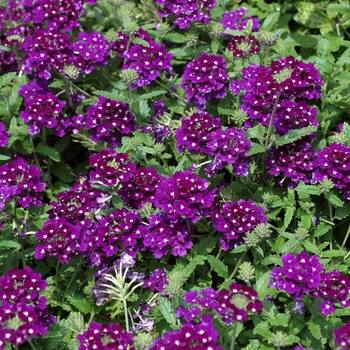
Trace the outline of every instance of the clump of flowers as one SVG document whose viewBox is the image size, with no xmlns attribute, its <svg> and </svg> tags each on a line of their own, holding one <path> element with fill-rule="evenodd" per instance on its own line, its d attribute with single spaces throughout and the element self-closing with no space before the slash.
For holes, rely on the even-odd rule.
<svg viewBox="0 0 350 350">
<path fill-rule="evenodd" d="M 336 342 L 339 346 L 337 349 L 338 350 L 346 350 L 350 349 L 350 322 L 347 322 L 346 324 L 339 328 L 334 329 L 333 333 L 334 333 L 335 340 Z"/>
<path fill-rule="evenodd" d="M 228 44 L 227 49 L 232 52 L 234 57 L 239 58 L 247 58 L 252 55 L 257 54 L 260 52 L 260 42 L 253 36 L 245 37 L 247 36 L 233 36 L 231 42 Z"/>
<path fill-rule="evenodd" d="M 199 110 L 203 111 L 205 108 L 206 102 L 212 99 L 217 98 L 223 99 L 226 95 L 226 86 L 228 83 L 227 64 L 225 60 L 222 56 L 216 56 L 203 52 L 199 57 L 188 63 L 183 74 L 181 87 L 186 91 L 188 102 L 196 105 Z"/>
<path fill-rule="evenodd" d="M 148 288 L 154 291 L 162 293 L 165 291 L 165 287 L 168 283 L 168 276 L 167 272 L 165 268 L 161 268 L 163 269 L 157 269 L 150 274 L 148 278 L 144 280 L 143 286 L 144 288 Z"/>
<path fill-rule="evenodd" d="M 312 182 L 321 182 L 326 179 L 330 180 L 334 185 L 337 188 L 345 192 L 343 194 L 346 199 L 350 200 L 350 147 L 345 145 L 336 143 L 332 143 L 327 147 L 318 152 L 317 152 L 315 161 L 314 162 L 315 170 L 313 175 Z"/>
<path fill-rule="evenodd" d="M 9 140 L 10 132 L 6 131 L 6 126 L 2 123 L 0 121 L 0 147 L 5 147 L 7 145 Z"/>
<path fill-rule="evenodd" d="M 173 15 L 175 16 L 175 23 L 182 29 L 190 27 L 192 22 L 201 22 L 205 24 L 209 22 L 211 18 L 208 11 L 213 10 L 216 5 L 216 0 L 204 0 L 206 1 L 194 0 L 187 1 L 179 0 L 156 0 L 157 4 L 162 6 L 158 13 L 163 17 L 167 17 Z"/>
<path fill-rule="evenodd" d="M 246 7 L 241 7 L 234 11 L 226 11 L 224 15 L 224 16 L 220 22 L 224 25 L 226 30 L 236 30 L 243 31 L 246 27 L 250 19 L 252 22 L 252 30 L 254 31 L 258 31 L 260 26 L 260 18 L 246 17 L 245 15 L 248 11 Z"/>
<path fill-rule="evenodd" d="M 207 154 L 213 156 L 214 154 L 213 148 L 208 146 L 208 143 L 212 141 L 211 138 L 211 134 L 217 130 L 221 129 L 221 122 L 220 118 L 214 118 L 209 114 L 204 112 L 202 113 L 194 113 L 189 117 L 182 120 L 182 124 L 180 128 L 176 130 L 177 148 L 179 152 L 183 152 L 187 147 L 188 153 L 202 153 Z"/>
<path fill-rule="evenodd" d="M 92 106 L 88 107 L 86 116 L 80 115 L 73 117 L 73 132 L 78 133 L 79 129 L 85 128 L 89 130 L 92 141 L 97 142 L 105 142 L 113 147 L 117 147 L 121 140 L 122 136 L 127 135 L 136 129 L 137 125 L 135 116 L 131 113 L 127 104 L 109 99 L 101 96 L 99 96 L 98 101 Z"/>
<path fill-rule="evenodd" d="M 83 334 L 79 334 L 77 338 L 78 338 L 80 344 L 78 350 L 91 350 L 95 349 L 106 350 L 110 349 L 131 350 L 135 348 L 130 348 L 133 342 L 133 337 L 123 329 L 121 325 L 117 324 L 103 324 L 92 322 L 87 330 Z"/>
<path fill-rule="evenodd" d="M 175 222 L 185 218 L 195 223 L 199 220 L 202 215 L 206 215 L 213 201 L 214 197 L 213 193 L 208 190 L 208 184 L 207 180 L 201 178 L 197 175 L 188 170 L 184 171 L 177 171 L 171 178 L 164 178 L 159 182 L 154 201 L 154 205 L 160 209 L 165 211 L 170 219 Z"/>
<path fill-rule="evenodd" d="M 35 337 L 43 337 L 47 332 L 48 327 L 55 323 L 56 319 L 48 314 L 47 301 L 45 297 L 38 295 L 47 287 L 47 281 L 42 280 L 41 274 L 34 272 L 29 266 L 22 269 L 11 269 L 7 274 L 0 277 L 0 349 L 5 349 L 7 344 L 11 344 L 14 346 L 18 346 Z"/>
<path fill-rule="evenodd" d="M 42 193 L 46 186 L 45 182 L 43 182 L 40 169 L 33 165 L 30 165 L 21 158 L 17 158 L 12 162 L 0 166 L 0 209 L 4 210 L 6 203 L 10 203 L 15 197 L 17 204 L 26 209 L 30 206 L 41 206 L 43 198 Z"/>
<path fill-rule="evenodd" d="M 106 66 L 110 55 L 110 47 L 107 39 L 98 32 L 88 33 L 80 32 L 77 37 L 77 42 L 72 45 L 72 48 L 76 56 L 74 60 L 74 64 L 78 69 L 79 71 L 87 74 L 91 73 L 96 66 Z"/>
<path fill-rule="evenodd" d="M 193 244 L 191 238 L 191 232 L 185 220 L 183 219 L 178 219 L 174 224 L 172 221 L 166 214 L 160 212 L 149 217 L 149 225 L 146 227 L 143 240 L 143 244 L 144 250 L 148 249 L 152 251 L 154 257 L 158 259 L 169 253 L 170 249 L 173 256 L 185 256 L 188 249 L 192 248 Z"/>
<path fill-rule="evenodd" d="M 141 29 L 135 34 L 137 38 L 140 37 L 148 43 L 147 46 L 134 43 L 131 45 L 129 50 L 125 52 L 125 63 L 122 69 L 124 70 L 129 69 L 133 69 L 138 73 L 138 77 L 135 83 L 131 85 L 132 88 L 143 87 L 141 86 L 149 85 L 159 77 L 162 71 L 170 73 L 172 72 L 172 66 L 171 61 L 173 56 L 169 53 L 166 50 L 163 46 L 153 41 L 146 32 Z"/>
<path fill-rule="evenodd" d="M 54 134 L 61 137 L 65 135 L 70 124 L 70 120 L 64 116 L 63 109 L 67 103 L 58 99 L 55 94 L 51 92 L 45 83 L 39 82 L 31 81 L 26 85 L 21 87 L 19 92 L 24 98 L 25 110 L 20 112 L 20 115 L 23 121 L 27 123 L 30 134 L 33 135 L 40 133 L 42 127 L 46 127 L 53 130 Z"/>
</svg>

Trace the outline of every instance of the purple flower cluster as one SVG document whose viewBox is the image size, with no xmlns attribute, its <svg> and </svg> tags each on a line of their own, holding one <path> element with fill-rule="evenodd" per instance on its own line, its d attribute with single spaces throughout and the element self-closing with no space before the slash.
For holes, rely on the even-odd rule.
<svg viewBox="0 0 350 350">
<path fill-rule="evenodd" d="M 8 144 L 10 133 L 11 132 L 6 131 L 6 127 L 1 121 L 0 124 L 0 147 L 4 147 Z"/>
<path fill-rule="evenodd" d="M 163 338 L 156 339 L 153 344 L 148 350 L 160 350 L 169 349 L 178 350 L 182 349 L 184 350 L 189 349 L 224 350 L 218 343 L 219 335 L 213 323 L 214 320 L 212 316 L 204 315 L 202 321 L 198 322 L 183 323 L 181 329 L 168 332 L 164 334 Z"/>
<path fill-rule="evenodd" d="M 30 206 L 41 206 L 42 204 L 43 197 L 41 193 L 47 185 L 42 181 L 40 169 L 27 163 L 21 158 L 17 158 L 12 162 L 0 166 L 0 210 L 4 210 L 6 203 L 10 203 L 16 197 L 17 204 L 27 209 Z"/>
<path fill-rule="evenodd" d="M 158 188 L 154 200 L 154 205 L 160 209 L 165 211 L 170 219 L 174 222 L 181 221 L 182 217 L 195 223 L 200 220 L 201 215 L 206 215 L 214 200 L 214 196 L 212 192 L 208 190 L 208 184 L 207 180 L 201 178 L 197 175 L 188 170 L 184 171 L 177 171 L 171 178 L 163 178 L 158 184 Z"/>
<path fill-rule="evenodd" d="M 312 148 L 310 137 L 305 137 L 290 144 L 271 149 L 271 153 L 266 162 L 268 173 L 276 177 L 283 176 L 282 182 L 286 178 L 290 179 L 289 187 L 293 188 L 298 185 L 299 181 L 303 181 L 305 183 L 310 183 L 312 179 L 312 176 L 315 165 L 316 155 Z"/>
<path fill-rule="evenodd" d="M 334 333 L 335 340 L 336 342 L 339 346 L 337 349 L 338 350 L 349 350 L 350 348 L 350 321 L 346 323 L 346 324 L 339 328 L 334 329 L 333 333 Z"/>
<path fill-rule="evenodd" d="M 203 111 L 205 108 L 206 102 L 214 98 L 224 98 L 226 95 L 226 87 L 228 84 L 227 64 L 225 60 L 222 56 L 216 56 L 203 52 L 199 57 L 188 63 L 183 74 L 181 86 L 186 92 L 188 102 L 196 105 L 199 110 Z"/>
<path fill-rule="evenodd" d="M 72 118 L 73 133 L 78 133 L 79 129 L 84 128 L 89 130 L 92 141 L 97 142 L 105 142 L 115 147 L 119 146 L 122 136 L 127 135 L 137 128 L 135 116 L 131 114 L 130 110 L 127 104 L 109 99 L 101 96 L 99 96 L 98 101 L 92 106 L 88 106 L 86 116 L 80 115 L 80 114 Z"/>
<path fill-rule="evenodd" d="M 251 200 L 246 201 L 241 199 L 237 202 L 226 202 L 219 209 L 213 210 L 211 214 L 214 228 L 218 231 L 224 234 L 220 240 L 221 248 L 225 251 L 232 249 L 235 244 L 241 244 L 246 233 L 251 231 L 258 225 L 267 222 L 267 217 L 264 213 L 264 209 L 258 206 Z"/>
<path fill-rule="evenodd" d="M 228 50 L 233 52 L 233 56 L 237 58 L 241 58 L 245 59 L 260 52 L 260 42 L 253 36 L 245 37 L 247 36 L 233 36 L 231 41 L 228 45 L 227 48 Z"/>
<path fill-rule="evenodd" d="M 175 23 L 182 29 L 190 27 L 192 22 L 201 22 L 205 24 L 210 21 L 211 17 L 208 11 L 213 10 L 216 5 L 216 0 L 186 0 L 188 1 L 180 0 L 156 0 L 157 4 L 163 6 L 158 12 L 162 17 L 167 17 L 175 14 Z"/>
<path fill-rule="evenodd" d="M 260 26 L 260 18 L 256 18 L 248 17 L 245 16 L 248 10 L 244 7 L 242 7 L 234 11 L 229 11 L 225 12 L 223 19 L 219 22 L 224 25 L 226 30 L 236 30 L 243 31 L 246 27 L 249 20 L 253 22 L 252 30 L 254 31 L 258 31 Z"/>
<path fill-rule="evenodd" d="M 203 289 L 199 295 L 199 291 L 188 291 L 185 295 L 184 300 L 191 305 L 190 309 L 180 306 L 177 313 L 177 317 L 184 317 L 187 322 L 192 322 L 192 321 L 202 317 L 204 310 L 210 311 L 214 311 L 220 315 L 224 323 L 228 325 L 232 324 L 234 322 L 245 322 L 248 318 L 249 315 L 262 312 L 263 304 L 258 298 L 257 292 L 251 287 L 241 285 L 237 283 L 230 284 L 229 290 L 225 290 L 217 291 L 212 288 Z"/>
<path fill-rule="evenodd" d="M 143 250 L 149 249 L 153 253 L 155 258 L 159 259 L 164 255 L 168 254 L 170 249 L 173 256 L 185 256 L 188 249 L 192 248 L 193 244 L 191 238 L 191 232 L 185 219 L 179 219 L 175 222 L 172 222 L 168 215 L 162 213 L 158 213 L 149 217 L 149 225 L 146 227 L 143 239 Z"/>
<path fill-rule="evenodd" d="M 133 341 L 132 335 L 128 333 L 118 324 L 101 324 L 94 322 L 92 322 L 86 332 L 78 335 L 78 339 L 80 344 L 78 350 L 93 350 L 97 349 L 102 350 L 116 349 L 121 350 L 134 350 L 134 347 L 129 347 L 132 345 Z"/>
<path fill-rule="evenodd" d="M 34 272 L 29 266 L 21 270 L 17 269 L 10 270 L 7 274 L 0 277 L 0 349 L 7 348 L 6 344 L 11 344 L 14 346 L 18 346 L 35 337 L 43 337 L 47 332 L 48 327 L 55 323 L 56 319 L 48 314 L 47 301 L 45 297 L 38 295 L 47 287 L 47 281 L 43 281 L 41 274 Z"/>
<path fill-rule="evenodd" d="M 70 124 L 70 120 L 64 116 L 63 109 L 67 103 L 58 99 L 55 94 L 51 92 L 45 82 L 40 82 L 30 81 L 27 85 L 20 88 L 19 92 L 24 98 L 24 102 L 25 110 L 20 112 L 20 115 L 23 121 L 27 123 L 30 134 L 33 135 L 40 133 L 42 127 L 46 127 L 53 130 L 54 134 L 61 137 L 65 135 Z"/>
<path fill-rule="evenodd" d="M 135 36 L 140 37 L 149 44 L 146 46 L 135 43 L 131 45 L 129 50 L 125 54 L 125 63 L 122 69 L 133 69 L 137 72 L 139 76 L 132 88 L 142 87 L 146 85 L 149 85 L 159 77 L 161 72 L 165 71 L 170 74 L 172 71 L 172 54 L 168 53 L 164 47 L 151 39 L 147 33 L 141 29 L 139 29 Z"/>
<path fill-rule="evenodd" d="M 328 316 L 336 310 L 333 304 L 338 303 L 343 307 L 348 307 L 350 304 L 350 278 L 336 270 L 329 272 L 324 272 L 324 266 L 320 263 L 320 259 L 316 256 L 311 256 L 305 251 L 303 251 L 296 256 L 292 253 L 282 256 L 283 267 L 275 267 L 271 273 L 270 287 L 286 292 L 303 307 L 305 305 L 301 301 L 306 294 L 309 294 L 311 298 L 319 298 L 323 299 L 319 306 L 321 312 L 324 316 Z"/>
<path fill-rule="evenodd" d="M 167 272 L 165 268 L 161 269 L 157 269 L 150 274 L 148 279 L 145 279 L 144 282 L 143 287 L 151 289 L 152 291 L 156 291 L 162 293 L 165 291 L 165 287 L 168 283 L 168 276 Z"/>
<path fill-rule="evenodd" d="M 331 180 L 334 183 L 335 187 L 343 191 L 344 191 L 344 197 L 350 201 L 350 147 L 342 144 L 333 143 L 318 152 L 316 158 L 314 162 L 315 170 L 313 176 L 312 183 L 321 182 L 325 179 Z"/>
</svg>

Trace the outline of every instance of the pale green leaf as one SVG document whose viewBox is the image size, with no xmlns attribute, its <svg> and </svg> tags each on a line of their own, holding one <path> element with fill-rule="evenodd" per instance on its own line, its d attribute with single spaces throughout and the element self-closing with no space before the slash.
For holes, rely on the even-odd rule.
<svg viewBox="0 0 350 350">
<path fill-rule="evenodd" d="M 163 95 L 167 92 L 164 90 L 156 90 L 154 91 L 153 91 L 149 93 L 141 95 L 136 98 L 139 100 L 147 100 L 160 95 Z"/>
<path fill-rule="evenodd" d="M 217 239 L 212 236 L 209 236 L 199 240 L 201 241 L 195 245 L 194 246 L 192 249 L 195 254 L 198 255 L 204 255 L 204 256 L 208 254 L 215 248 L 217 243 Z"/>
<path fill-rule="evenodd" d="M 60 156 L 59 152 L 55 149 L 46 145 L 41 142 L 35 147 L 35 151 L 45 156 L 47 156 L 56 162 L 60 162 L 61 159 Z"/>
<path fill-rule="evenodd" d="M 211 267 L 218 275 L 219 276 L 224 278 L 228 277 L 228 267 L 220 260 L 214 256 L 210 255 L 208 257 L 207 255 L 207 260 L 209 263 Z"/>
<path fill-rule="evenodd" d="M 160 296 L 158 299 L 158 306 L 163 316 L 169 325 L 173 325 L 174 323 L 174 317 L 175 317 L 173 308 L 170 301 L 167 298 L 163 297 Z"/>
<path fill-rule="evenodd" d="M 282 136 L 276 136 L 275 146 L 277 146 L 277 147 L 292 143 L 300 139 L 305 136 L 309 135 L 317 130 L 317 126 L 309 126 L 295 130 L 291 130 L 286 134 Z"/>
</svg>

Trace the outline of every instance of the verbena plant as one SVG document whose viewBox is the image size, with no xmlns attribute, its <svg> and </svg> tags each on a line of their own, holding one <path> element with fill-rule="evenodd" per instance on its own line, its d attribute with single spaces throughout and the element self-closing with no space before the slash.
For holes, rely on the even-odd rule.
<svg viewBox="0 0 350 350">
<path fill-rule="evenodd" d="M 246 349 L 350 349 L 350 280 L 349 274 L 350 194 L 350 127 L 347 119 L 350 105 L 350 32 L 350 1 L 316 1 L 142 0 L 138 1 L 106 0 L 12 0 L 1 2 L 0 95 L 0 202 L 1 214 L 0 265 L 0 349 L 82 350 L 87 349 Z"/>
</svg>

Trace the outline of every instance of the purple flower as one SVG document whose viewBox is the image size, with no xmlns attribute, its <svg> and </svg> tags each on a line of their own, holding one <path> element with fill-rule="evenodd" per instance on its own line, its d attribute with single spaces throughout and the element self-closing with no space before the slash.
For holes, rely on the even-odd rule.
<svg viewBox="0 0 350 350">
<path fill-rule="evenodd" d="M 47 332 L 48 327 L 54 323 L 56 319 L 48 314 L 48 308 L 46 304 L 47 301 L 45 297 L 38 295 L 47 287 L 47 281 L 42 280 L 41 274 L 35 272 L 28 266 L 23 269 L 11 269 L 7 274 L 0 277 L 0 349 L 5 349 L 7 344 L 11 344 L 15 346 L 23 344 L 29 339 L 36 337 L 42 338 Z"/>
<path fill-rule="evenodd" d="M 228 83 L 227 64 L 224 58 L 220 56 L 216 56 L 203 52 L 200 56 L 187 64 L 182 79 L 183 80 L 181 86 L 186 92 L 189 103 L 196 104 L 197 108 L 202 111 L 205 109 L 206 102 L 214 98 L 224 98 L 226 95 L 226 86 Z"/>
<path fill-rule="evenodd" d="M 181 329 L 168 332 L 163 335 L 163 338 L 156 339 L 149 350 L 177 349 L 199 349 L 222 350 L 224 349 L 218 345 L 219 335 L 213 323 L 213 317 L 206 315 L 204 315 L 203 319 L 198 323 L 193 322 L 189 323 L 183 323 Z"/>
<path fill-rule="evenodd" d="M 108 62 L 108 58 L 110 57 L 110 48 L 107 39 L 98 32 L 89 33 L 79 32 L 77 39 L 78 41 L 72 45 L 73 50 L 76 57 L 74 61 L 74 65 L 78 68 L 79 71 L 87 74 L 91 73 L 96 66 L 106 66 Z"/>
<path fill-rule="evenodd" d="M 124 203 L 133 208 L 141 209 L 144 203 L 153 202 L 156 191 L 158 187 L 158 184 L 162 177 L 153 167 L 145 168 L 140 166 L 137 170 L 131 173 L 129 179 L 123 180 L 122 183 L 122 187 L 118 190 L 118 194 L 123 198 Z"/>
<path fill-rule="evenodd" d="M 136 165 L 129 161 L 127 154 L 122 153 L 118 153 L 112 149 L 107 148 L 102 151 L 96 154 L 90 155 L 90 166 L 95 169 L 90 171 L 90 177 L 92 182 L 97 183 L 101 183 L 106 186 L 112 187 L 116 185 L 119 181 L 124 182 L 129 181 L 132 177 L 136 170 Z"/>
<path fill-rule="evenodd" d="M 243 7 L 240 8 L 234 11 L 229 11 L 225 12 L 223 19 L 219 22 L 224 25 L 226 30 L 236 30 L 243 31 L 246 27 L 247 24 L 249 20 L 252 20 L 253 24 L 252 30 L 254 31 L 258 31 L 260 26 L 260 18 L 245 17 L 246 11 L 247 13 L 247 8 Z"/>
<path fill-rule="evenodd" d="M 140 36 L 149 44 L 146 46 L 134 43 L 130 47 L 130 48 L 125 54 L 125 63 L 122 69 L 133 69 L 138 73 L 139 77 L 134 85 L 132 85 L 132 88 L 142 87 L 146 85 L 149 85 L 159 77 L 162 71 L 172 72 L 172 66 L 171 61 L 173 56 L 169 53 L 166 50 L 163 46 L 153 41 L 146 32 L 141 29 L 137 32 L 136 37 Z"/>
<path fill-rule="evenodd" d="M 40 169 L 27 163 L 21 158 L 17 158 L 12 162 L 0 166 L 0 210 L 3 210 L 6 204 L 11 202 L 16 197 L 17 204 L 26 209 L 30 206 L 41 206 L 42 204 L 43 197 L 41 193 L 47 185 L 42 181 Z"/>
<path fill-rule="evenodd" d="M 109 99 L 101 96 L 99 96 L 98 101 L 94 103 L 94 105 L 88 107 L 86 116 L 80 115 L 73 117 L 73 133 L 78 133 L 79 129 L 86 128 L 89 130 L 92 141 L 97 142 L 106 142 L 114 147 L 118 146 L 121 140 L 122 136 L 129 134 L 137 128 L 135 116 L 131 114 L 130 110 L 127 104 Z"/>
<path fill-rule="evenodd" d="M 334 329 L 334 331 L 333 331 L 336 343 L 340 346 L 337 350 L 349 350 L 350 348 L 350 322 L 347 322 L 346 324 L 339 328 Z"/>
<path fill-rule="evenodd" d="M 231 164 L 235 170 L 235 174 L 238 176 L 247 176 L 250 159 L 251 158 L 247 156 L 252 144 L 251 141 L 247 140 L 246 134 L 241 130 L 233 128 L 226 128 L 225 130 L 219 129 L 211 133 L 209 137 L 210 141 L 207 145 L 214 157 L 213 163 L 205 168 L 208 177 L 214 177 L 217 171 L 225 167 L 226 165 Z"/>
<path fill-rule="evenodd" d="M 87 244 L 83 240 L 84 234 L 81 226 L 74 226 L 68 222 L 63 218 L 58 218 L 45 222 L 44 227 L 36 233 L 36 237 L 40 244 L 36 246 L 34 257 L 37 259 L 42 259 L 47 255 L 53 258 L 58 258 L 64 264 L 68 263 L 76 254 L 84 252 L 87 248 Z"/>
<path fill-rule="evenodd" d="M 177 148 L 179 152 L 183 152 L 187 147 L 188 153 L 202 153 L 207 154 L 213 156 L 214 154 L 212 147 L 209 147 L 208 144 L 211 140 L 210 135 L 217 130 L 221 129 L 221 122 L 220 118 L 214 118 L 209 114 L 204 112 L 202 113 L 194 113 L 189 117 L 182 120 L 182 124 L 180 128 L 176 130 Z"/>
<path fill-rule="evenodd" d="M 237 202 L 225 202 L 219 210 L 213 210 L 211 215 L 214 228 L 218 231 L 223 233 L 224 235 L 220 240 L 222 249 L 226 251 L 230 249 L 237 243 L 242 245 L 244 234 L 251 231 L 259 224 L 267 222 L 267 217 L 264 213 L 264 209 L 258 206 L 251 200 L 246 201 L 242 199 Z"/>
<path fill-rule="evenodd" d="M 0 147 L 4 147 L 8 144 L 10 133 L 11 132 L 6 131 L 6 127 L 1 121 L 0 124 Z"/>
<path fill-rule="evenodd" d="M 150 274 L 148 279 L 145 279 L 144 282 L 143 287 L 151 289 L 152 291 L 156 291 L 162 293 L 165 291 L 165 287 L 168 283 L 168 276 L 167 272 L 165 268 L 161 268 L 163 269 L 157 269 Z"/>
<path fill-rule="evenodd" d="M 305 183 L 310 183 L 315 164 L 316 154 L 313 150 L 310 137 L 305 137 L 292 143 L 275 148 L 273 147 L 270 155 L 266 162 L 268 171 L 268 173 L 274 176 L 282 176 L 283 178 L 287 178 L 290 180 L 289 185 L 290 188 L 294 188 L 298 185 L 299 181 L 303 181 Z"/>
<path fill-rule="evenodd" d="M 342 144 L 333 143 L 316 153 L 316 158 L 314 162 L 315 170 L 312 181 L 314 183 L 321 182 L 325 179 L 331 180 L 334 184 L 336 188 L 344 191 L 344 197 L 350 201 L 350 147 Z"/>
<path fill-rule="evenodd" d="M 122 350 L 134 349 L 133 347 L 130 349 L 131 344 L 132 346 L 133 340 L 132 335 L 128 333 L 118 324 L 101 324 L 94 322 L 92 322 L 86 332 L 77 336 L 80 344 L 79 350 L 92 350 L 97 349 L 101 350 L 118 349 Z"/>
<path fill-rule="evenodd" d="M 193 244 L 191 238 L 191 232 L 185 220 L 183 219 L 178 219 L 176 223 L 173 223 L 167 215 L 163 213 L 158 213 L 149 217 L 149 224 L 146 229 L 143 239 L 143 250 L 149 249 L 153 253 L 155 258 L 159 259 L 163 256 L 169 253 L 170 249 L 173 256 L 185 256 L 188 249 L 192 248 Z"/>
<path fill-rule="evenodd" d="M 20 88 L 19 92 L 24 98 L 24 102 L 25 110 L 20 112 L 20 115 L 23 121 L 27 123 L 30 134 L 33 135 L 40 133 L 43 126 L 53 130 L 54 134 L 61 137 L 65 135 L 70 124 L 70 120 L 66 118 L 63 112 L 66 102 L 58 99 L 55 94 L 51 92 L 45 83 L 38 83 L 34 81 L 30 81 L 27 85 Z"/>
<path fill-rule="evenodd" d="M 294 300 L 300 301 L 307 293 L 315 293 L 322 283 L 322 275 L 324 268 L 317 256 L 311 256 L 305 251 L 303 251 L 296 256 L 292 253 L 282 256 L 282 267 L 275 267 L 271 273 L 271 279 L 269 283 L 270 287 L 278 289 L 278 290 L 287 292 Z"/>
<path fill-rule="evenodd" d="M 257 55 L 260 51 L 260 42 L 253 36 L 251 36 L 247 37 L 243 35 L 244 36 L 233 36 L 231 41 L 228 45 L 227 48 L 228 50 L 233 52 L 233 56 L 237 58 L 244 58 L 244 59 L 248 58 L 252 55 Z"/>
<path fill-rule="evenodd" d="M 170 219 L 176 222 L 184 218 L 193 221 L 194 223 L 198 221 L 202 215 L 206 215 L 213 202 L 214 196 L 212 192 L 208 190 L 208 180 L 202 179 L 195 174 L 188 170 L 184 171 L 177 171 L 171 178 L 164 178 L 159 182 L 154 201 L 154 205 L 160 209 L 165 211 Z"/>
<path fill-rule="evenodd" d="M 186 0 L 188 1 L 180 0 L 156 0 L 157 4 L 162 6 L 158 13 L 163 17 L 167 17 L 175 14 L 175 23 L 182 29 L 190 27 L 191 23 L 200 21 L 205 24 L 209 22 L 211 18 L 208 11 L 213 10 L 216 5 L 216 0 Z"/>
</svg>

